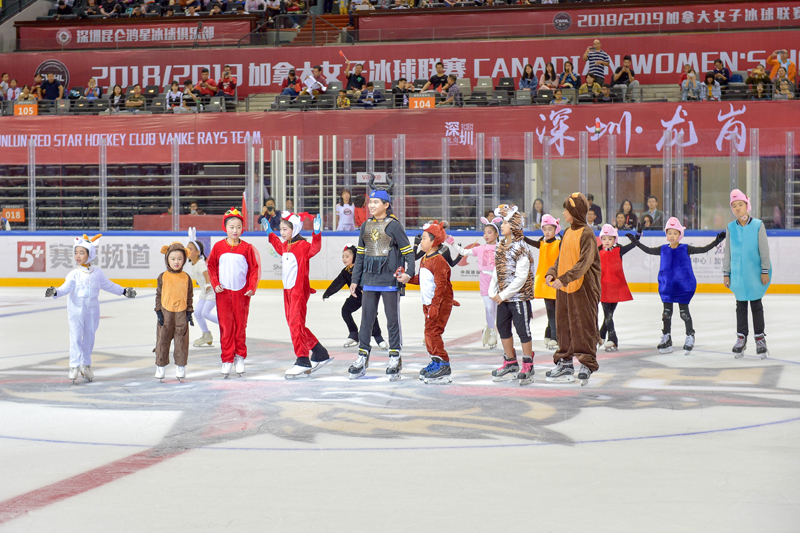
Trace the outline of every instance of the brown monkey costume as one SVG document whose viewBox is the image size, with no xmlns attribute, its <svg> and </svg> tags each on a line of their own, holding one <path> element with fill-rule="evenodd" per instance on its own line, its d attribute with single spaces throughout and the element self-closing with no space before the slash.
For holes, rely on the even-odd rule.
<svg viewBox="0 0 800 533">
<path fill-rule="evenodd" d="M 559 256 L 555 264 L 548 270 L 547 275 L 559 279 L 565 286 L 556 293 L 556 323 L 559 348 L 554 355 L 554 362 L 558 364 L 560 360 L 571 365 L 573 356 L 592 372 L 597 371 L 596 348 L 599 340 L 598 321 L 598 306 L 601 294 L 601 265 L 596 238 L 593 231 L 587 226 L 586 220 L 589 204 L 585 196 L 580 193 L 574 193 L 564 201 L 564 208 L 573 216 L 573 221 L 566 231 L 562 240 Z"/>
<path fill-rule="evenodd" d="M 163 367 L 169 364 L 169 357 L 170 345 L 174 338 L 174 361 L 177 366 L 182 367 L 186 366 L 188 358 L 189 338 L 188 319 L 193 310 L 192 301 L 193 295 L 192 278 L 187 272 L 171 270 L 168 260 L 169 252 L 178 251 L 184 253 L 184 265 L 189 254 L 181 243 L 176 242 L 168 246 L 163 246 L 161 251 L 165 256 L 167 271 L 159 275 L 157 282 L 157 289 L 155 303 L 155 312 L 163 314 L 163 325 L 157 325 L 156 366 Z"/>
</svg>

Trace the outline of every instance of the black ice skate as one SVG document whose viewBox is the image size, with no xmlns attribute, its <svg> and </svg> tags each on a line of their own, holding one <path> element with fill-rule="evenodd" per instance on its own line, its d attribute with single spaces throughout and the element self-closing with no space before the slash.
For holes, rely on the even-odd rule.
<svg viewBox="0 0 800 533">
<path fill-rule="evenodd" d="M 592 371 L 588 369 L 585 365 L 581 364 L 578 373 L 578 378 L 581 384 L 581 386 L 585 386 L 589 381 L 590 376 L 592 375 Z"/>
<path fill-rule="evenodd" d="M 685 355 L 690 355 L 694 347 L 695 341 L 695 334 L 690 334 L 686 336 L 685 343 L 683 347 Z"/>
<path fill-rule="evenodd" d="M 671 334 L 665 332 L 662 336 L 661 341 L 657 347 L 660 353 L 664 354 L 673 352 Z"/>
<path fill-rule="evenodd" d="M 747 342 L 747 338 L 745 335 L 737 333 L 737 339 L 732 349 L 735 358 L 738 359 L 744 357 L 744 353 L 746 348 Z"/>
<path fill-rule="evenodd" d="M 521 386 L 531 384 L 534 380 L 534 376 L 533 359 L 531 358 L 523 357 L 522 365 L 520 370 L 518 373 L 519 385 Z"/>
<path fill-rule="evenodd" d="M 396 381 L 401 379 L 402 361 L 399 350 L 389 350 L 389 364 L 386 370 L 386 373 L 389 377 L 389 381 Z"/>
<path fill-rule="evenodd" d="M 574 368 L 572 360 L 563 359 L 559 359 L 555 368 L 546 372 L 546 381 L 553 383 L 569 383 L 575 381 L 574 372 Z"/>
<path fill-rule="evenodd" d="M 428 372 L 433 370 L 437 367 L 436 363 L 432 360 L 428 365 L 420 370 L 419 375 L 419 380 L 424 380 L 424 379 Z"/>
<path fill-rule="evenodd" d="M 359 349 L 357 358 L 355 362 L 348 368 L 349 378 L 352 379 L 356 379 L 364 376 L 368 367 L 370 353 L 363 349 Z"/>
<path fill-rule="evenodd" d="M 452 383 L 451 372 L 451 367 L 449 362 L 445 362 L 442 358 L 436 356 L 432 356 L 432 360 L 430 365 L 431 369 L 427 370 L 423 380 L 425 384 L 447 384 Z"/>
<path fill-rule="evenodd" d="M 767 347 L 765 338 L 766 334 L 756 334 L 755 338 L 757 349 L 757 353 L 761 360 L 768 358 L 769 354 Z"/>
<path fill-rule="evenodd" d="M 519 365 L 516 358 L 508 358 L 504 353 L 504 361 L 502 366 L 492 371 L 493 381 L 498 382 L 516 380 L 518 377 L 519 369 Z"/>
</svg>

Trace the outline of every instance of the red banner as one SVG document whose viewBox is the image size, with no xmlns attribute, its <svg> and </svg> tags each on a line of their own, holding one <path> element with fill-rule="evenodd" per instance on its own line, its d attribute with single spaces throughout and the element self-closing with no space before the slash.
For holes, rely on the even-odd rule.
<svg viewBox="0 0 800 533">
<path fill-rule="evenodd" d="M 661 158 L 666 129 L 673 130 L 672 146 L 681 143 L 685 157 L 729 157 L 732 138 L 741 156 L 749 154 L 751 129 L 759 129 L 759 155 L 776 156 L 784 154 L 787 130 L 800 130 L 796 117 L 800 114 L 800 102 L 733 102 L 650 103 L 632 104 L 435 109 L 423 111 L 392 109 L 266 113 L 230 113 L 187 115 L 34 117 L 6 119 L 8 134 L 0 134 L 0 151 L 3 164 L 25 164 L 28 160 L 27 142 L 31 139 L 37 144 L 36 164 L 98 164 L 100 139 L 106 137 L 108 164 L 170 163 L 174 139 L 178 141 L 181 161 L 203 163 L 244 162 L 247 136 L 251 136 L 269 159 L 271 147 L 281 142 L 281 136 L 305 138 L 304 159 L 318 161 L 319 136 L 327 137 L 324 158 L 331 157 L 330 136 L 336 135 L 339 141 L 351 139 L 353 160 L 366 158 L 365 135 L 375 135 L 375 160 L 392 161 L 392 139 L 401 134 L 406 135 L 406 159 L 441 159 L 442 138 L 448 137 L 452 159 L 474 159 L 478 133 L 483 133 L 487 154 L 491 154 L 492 137 L 498 137 L 502 159 L 521 159 L 524 154 L 524 132 L 533 132 L 535 158 L 541 158 L 543 144 L 548 142 L 553 159 L 579 158 L 579 134 L 586 131 L 590 154 L 607 154 L 608 136 L 615 135 L 617 158 Z"/>
<path fill-rule="evenodd" d="M 558 6 L 543 6 L 493 9 L 487 8 L 434 11 L 394 11 L 390 13 L 370 12 L 357 18 L 357 28 L 360 41 L 441 39 L 475 37 L 479 38 L 517 36 L 528 37 L 590 34 L 595 35 L 630 33 L 656 33 L 711 30 L 724 31 L 738 29 L 778 29 L 797 28 L 800 23 L 800 1 L 763 1 L 743 3 L 739 2 L 689 5 L 671 5 L 667 2 L 658 2 L 659 6 L 649 7 L 627 7 L 616 5 L 590 8 Z"/>
<path fill-rule="evenodd" d="M 167 19 L 130 23 L 132 19 L 125 19 L 124 23 L 109 21 L 82 21 L 35 23 L 17 23 L 18 49 L 23 50 L 51 50 L 55 49 L 68 50 L 110 48 L 147 48 L 201 45 L 234 45 L 251 31 L 251 22 L 255 17 L 240 18 L 236 17 L 204 17 L 201 24 L 196 20 L 179 22 Z"/>
<path fill-rule="evenodd" d="M 135 84 L 165 86 L 173 80 L 199 80 L 201 68 L 210 68 L 213 79 L 219 79 L 224 64 L 231 64 L 240 97 L 255 93 L 277 93 L 289 70 L 295 68 L 302 77 L 310 74 L 312 65 L 319 64 L 328 80 L 344 80 L 344 62 L 336 46 L 266 49 L 261 48 L 184 50 L 177 54 L 172 50 L 145 50 L 49 53 L 46 60 L 38 53 L 0 54 L 0 71 L 7 72 L 22 85 L 32 83 L 35 73 L 53 72 L 63 84 L 85 86 L 92 76 L 103 87 Z M 490 77 L 497 83 L 502 76 L 518 79 L 525 64 L 530 63 L 539 76 L 547 62 L 553 62 L 560 73 L 566 60 L 572 61 L 578 72 L 585 73 L 588 67 L 580 58 L 590 42 L 586 37 L 527 41 L 484 41 L 429 43 L 354 46 L 347 48 L 347 57 L 354 63 L 364 63 L 366 79 L 389 81 L 404 77 L 410 80 L 432 76 L 437 61 L 443 61 L 446 72 L 477 81 L 478 77 Z M 637 79 L 643 84 L 677 84 L 684 64 L 690 64 L 699 72 L 712 70 L 714 59 L 721 57 L 728 68 L 743 71 L 765 61 L 774 50 L 789 47 L 790 58 L 796 62 L 799 51 L 790 47 L 800 44 L 800 30 L 789 30 L 781 32 L 762 32 L 755 38 L 745 38 L 747 34 L 731 33 L 603 37 L 603 49 L 610 54 L 613 66 L 619 65 L 623 56 L 631 53 Z"/>
</svg>

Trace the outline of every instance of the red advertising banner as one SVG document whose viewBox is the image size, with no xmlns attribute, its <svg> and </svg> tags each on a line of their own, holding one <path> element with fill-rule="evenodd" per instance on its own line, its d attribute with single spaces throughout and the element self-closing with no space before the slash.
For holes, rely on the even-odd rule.
<svg viewBox="0 0 800 533">
<path fill-rule="evenodd" d="M 174 80 L 199 80 L 201 68 L 210 68 L 213 79 L 220 79 L 223 65 L 230 64 L 238 83 L 239 97 L 257 93 L 277 93 L 289 70 L 294 69 L 303 77 L 310 73 L 313 65 L 320 64 L 328 80 L 344 80 L 344 62 L 336 46 L 319 47 L 247 48 L 208 48 L 185 50 L 178 54 L 171 50 L 145 50 L 48 53 L 46 59 L 39 53 L 0 54 L 0 71 L 9 73 L 20 85 L 33 83 L 34 74 L 51 72 L 68 87 L 74 85 L 85 86 L 93 76 L 101 87 L 126 86 L 137 83 L 162 87 Z M 430 43 L 378 44 L 347 47 L 347 56 L 354 64 L 363 62 L 366 79 L 389 81 L 404 77 L 410 80 L 430 77 L 435 70 L 435 63 L 442 60 L 446 72 L 477 82 L 478 77 L 490 77 L 497 83 L 501 77 L 519 78 L 525 64 L 530 63 L 539 76 L 548 62 L 553 62 L 560 73 L 566 61 L 571 61 L 578 72 L 586 73 L 588 65 L 580 59 L 592 39 L 584 37 L 562 39 L 482 41 Z M 713 60 L 720 57 L 731 71 L 744 71 L 764 62 L 775 49 L 788 48 L 790 58 L 797 63 L 800 29 L 778 32 L 762 32 L 755 38 L 742 33 L 693 34 L 603 37 L 602 48 L 610 54 L 613 68 L 619 65 L 625 54 L 632 54 L 634 71 L 641 84 L 677 84 L 684 65 L 691 64 L 698 73 L 713 69 Z"/>
<path fill-rule="evenodd" d="M 800 1 L 761 1 L 684 5 L 657 1 L 658 6 L 648 7 L 639 6 L 627 7 L 616 4 L 604 7 L 537 6 L 492 9 L 484 8 L 435 11 L 393 11 L 389 13 L 369 12 L 357 13 L 357 27 L 360 41 L 408 40 L 462 38 L 467 37 L 535 36 L 598 35 L 629 33 L 655 33 L 714 30 L 721 31 L 740 29 L 779 29 L 796 28 L 800 23 Z"/>
<path fill-rule="evenodd" d="M 680 142 L 685 157 L 729 157 L 731 139 L 742 156 L 749 154 L 751 129 L 758 129 L 759 154 L 763 156 L 783 155 L 786 144 L 786 131 L 796 130 L 800 140 L 800 102 L 734 102 L 711 102 L 616 104 L 590 104 L 574 106 L 533 106 L 420 110 L 394 109 L 258 113 L 230 113 L 187 115 L 34 117 L 6 119 L 12 132 L 0 134 L 0 149 L 3 164 L 24 165 L 28 160 L 27 142 L 36 142 L 36 164 L 98 164 L 100 139 L 106 137 L 108 164 L 170 163 L 173 140 L 178 140 L 181 161 L 203 163 L 243 162 L 248 135 L 257 147 L 262 147 L 268 161 L 271 144 L 293 136 L 306 139 L 304 157 L 316 161 L 319 135 L 353 140 L 352 158 L 365 158 L 364 136 L 375 135 L 375 160 L 392 160 L 392 138 L 405 134 L 407 159 L 441 159 L 441 138 L 448 138 L 452 159 L 474 159 L 478 132 L 483 134 L 488 148 L 492 137 L 500 137 L 503 159 L 520 159 L 524 156 L 523 133 L 533 132 L 534 154 L 540 154 L 546 142 L 554 159 L 579 158 L 579 132 L 587 132 L 590 153 L 607 153 L 607 136 L 615 135 L 617 158 L 662 158 L 666 130 L 673 131 L 671 146 Z"/>
<path fill-rule="evenodd" d="M 201 23 L 197 20 L 179 21 L 165 19 L 142 22 L 127 19 L 122 23 L 113 20 L 105 21 L 78 21 L 36 22 L 16 23 L 19 50 L 51 50 L 55 49 L 68 50 L 114 48 L 143 48 L 189 46 L 196 44 L 234 45 L 251 31 L 251 24 L 255 17 L 238 17 L 204 17 Z"/>
</svg>

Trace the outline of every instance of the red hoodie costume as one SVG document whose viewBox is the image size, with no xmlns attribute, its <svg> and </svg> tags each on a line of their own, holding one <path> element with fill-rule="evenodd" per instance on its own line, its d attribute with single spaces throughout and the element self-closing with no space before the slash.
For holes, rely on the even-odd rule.
<svg viewBox="0 0 800 533">
<path fill-rule="evenodd" d="M 260 275 L 260 261 L 256 249 L 248 243 L 240 239 L 239 245 L 231 246 L 225 238 L 214 245 L 207 261 L 208 272 L 213 288 L 220 286 L 225 290 L 216 294 L 222 349 L 221 359 L 223 363 L 233 363 L 235 354 L 247 358 L 246 335 L 246 328 L 251 297 L 245 296 L 248 291 L 256 291 Z M 225 220 L 234 217 L 243 220 L 242 215 L 235 209 L 226 214 Z"/>
<path fill-rule="evenodd" d="M 284 288 L 284 309 L 296 357 L 309 357 L 310 350 L 320 342 L 306 326 L 307 304 L 312 292 L 309 280 L 309 260 L 321 250 L 321 233 L 314 233 L 310 243 L 304 239 L 295 240 L 291 242 L 283 242 L 275 233 L 269 233 L 269 242 L 282 258 L 282 280 Z M 298 220 L 292 222 L 295 232 L 293 239 L 298 236 L 301 225 Z"/>
</svg>

